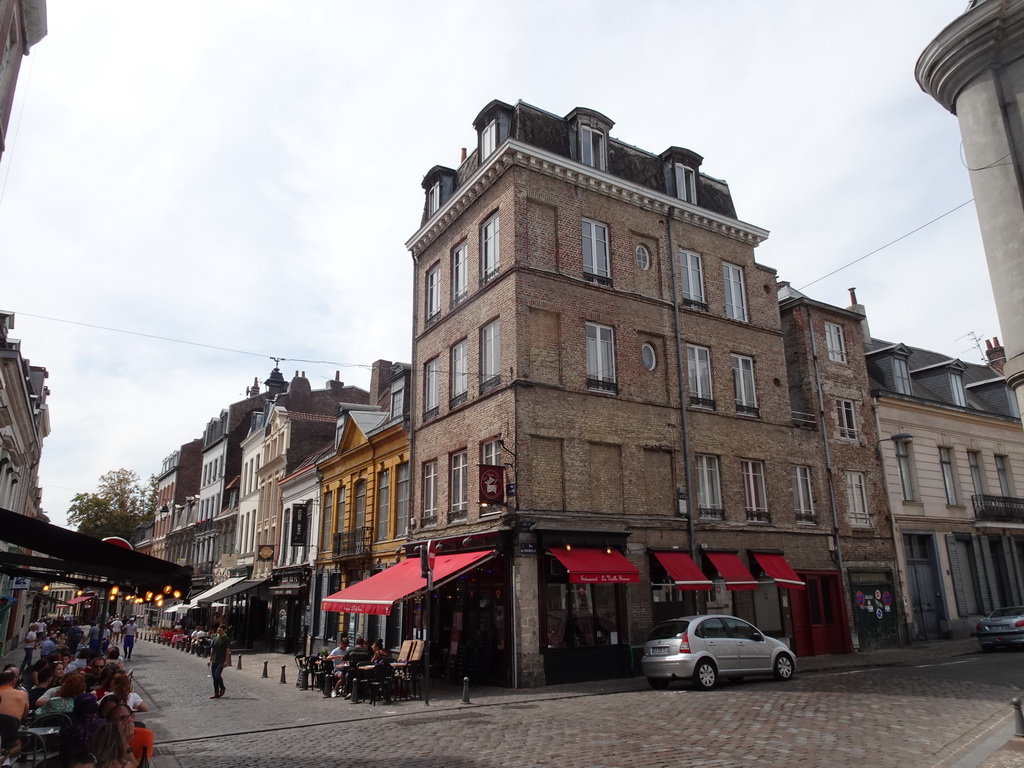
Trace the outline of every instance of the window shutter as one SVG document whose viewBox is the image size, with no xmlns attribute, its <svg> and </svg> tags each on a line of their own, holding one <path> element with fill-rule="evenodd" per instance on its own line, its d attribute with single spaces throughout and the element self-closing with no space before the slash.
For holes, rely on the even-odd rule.
<svg viewBox="0 0 1024 768">
<path fill-rule="evenodd" d="M 1008 580 L 1010 585 L 1011 600 L 1015 606 L 1021 604 L 1021 592 L 1014 562 L 1011 540 L 1008 536 L 1000 536 L 1004 557 L 1004 563 L 1006 564 Z"/>
<path fill-rule="evenodd" d="M 945 538 L 950 565 L 950 572 L 952 577 L 957 610 L 959 616 L 968 616 L 967 604 L 960 564 L 956 546 L 956 539 L 955 535 L 951 533 L 947 533 Z"/>
<path fill-rule="evenodd" d="M 995 575 L 989 551 L 984 545 L 986 541 L 983 537 L 973 536 L 972 540 L 976 561 L 979 565 L 979 579 L 981 586 L 982 608 L 987 615 L 994 609 L 994 602 L 999 602 L 992 587 L 995 583 Z"/>
</svg>

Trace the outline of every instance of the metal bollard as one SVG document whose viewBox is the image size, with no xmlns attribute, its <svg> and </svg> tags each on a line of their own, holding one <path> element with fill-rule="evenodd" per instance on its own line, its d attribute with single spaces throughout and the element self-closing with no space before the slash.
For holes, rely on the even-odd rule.
<svg viewBox="0 0 1024 768">
<path fill-rule="evenodd" d="M 1022 701 L 1020 697 L 1016 697 L 1011 700 L 1011 703 L 1014 709 L 1015 727 L 1015 736 L 1020 737 L 1024 737 L 1024 712 L 1022 712 Z"/>
<path fill-rule="evenodd" d="M 463 678 L 463 689 L 462 702 L 460 703 L 466 704 L 470 704 L 469 691 L 470 678 L 468 676 Z"/>
<path fill-rule="evenodd" d="M 240 670 L 242 669 L 242 655 L 238 653 L 237 658 L 237 669 Z"/>
<path fill-rule="evenodd" d="M 286 665 L 282 665 L 281 668 L 281 672 L 280 683 L 282 684 L 286 684 Z"/>
<path fill-rule="evenodd" d="M 261 677 L 264 678 L 268 678 L 268 663 L 269 663 L 266 659 L 264 662 L 263 669 Z"/>
</svg>

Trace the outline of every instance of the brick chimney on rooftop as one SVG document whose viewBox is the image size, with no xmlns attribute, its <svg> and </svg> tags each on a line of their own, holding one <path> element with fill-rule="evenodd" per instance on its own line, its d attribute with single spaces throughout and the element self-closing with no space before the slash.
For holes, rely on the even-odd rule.
<svg viewBox="0 0 1024 768">
<path fill-rule="evenodd" d="M 1002 375 L 1006 357 L 1005 350 L 997 336 L 990 340 L 985 339 L 985 353 L 988 365 Z"/>
</svg>

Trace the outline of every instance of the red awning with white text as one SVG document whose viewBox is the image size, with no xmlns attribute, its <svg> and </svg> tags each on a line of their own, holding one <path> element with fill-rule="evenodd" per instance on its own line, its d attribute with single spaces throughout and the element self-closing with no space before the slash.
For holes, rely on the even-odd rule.
<svg viewBox="0 0 1024 768">
<path fill-rule="evenodd" d="M 711 580 L 706 577 L 686 552 L 653 552 L 654 556 L 666 570 L 678 589 L 685 590 L 711 590 L 713 586 Z"/>
<path fill-rule="evenodd" d="M 548 551 L 569 570 L 570 583 L 635 583 L 640 581 L 639 571 L 621 552 L 612 548 L 575 548 L 556 548 Z"/>
<path fill-rule="evenodd" d="M 419 558 L 410 558 L 323 599 L 321 606 L 322 610 L 377 615 L 389 615 L 395 602 L 426 588 L 426 580 L 421 574 Z M 475 551 L 436 556 L 433 571 L 433 578 L 435 587 L 477 565 L 494 555 L 494 551 Z"/>
<path fill-rule="evenodd" d="M 805 589 L 805 584 L 794 571 L 783 555 L 753 552 L 754 557 L 761 566 L 765 574 L 777 582 L 780 586 L 791 589 Z"/>
<path fill-rule="evenodd" d="M 66 601 L 66 605 L 71 606 L 93 599 L 96 596 L 90 595 L 85 595 L 73 598 Z"/>
<path fill-rule="evenodd" d="M 707 556 L 725 581 L 727 590 L 736 591 L 752 590 L 756 588 L 758 583 L 756 579 L 743 564 L 735 553 L 707 552 Z"/>
</svg>

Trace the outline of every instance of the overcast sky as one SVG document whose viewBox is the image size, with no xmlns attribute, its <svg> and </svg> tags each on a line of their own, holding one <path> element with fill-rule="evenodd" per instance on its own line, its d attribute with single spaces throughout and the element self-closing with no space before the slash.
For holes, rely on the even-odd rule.
<svg viewBox="0 0 1024 768">
<path fill-rule="evenodd" d="M 340 369 L 342 380 L 367 388 L 373 360 L 411 360 L 411 259 L 403 244 L 420 225 L 423 175 L 435 164 L 457 167 L 460 148 L 476 146 L 472 120 L 491 99 L 527 102 L 561 116 L 584 105 L 615 120 L 614 137 L 657 154 L 675 144 L 704 155 L 703 172 L 729 182 L 739 218 L 772 232 L 755 256 L 799 289 L 972 199 L 956 119 L 918 89 L 913 72 L 919 54 L 967 5 L 965 0 L 848 3 L 678 0 L 662 2 L 340 2 L 336 0 L 145 3 L 48 0 L 49 35 L 34 47 L 21 72 L 7 149 L 0 162 L 0 309 L 14 311 L 24 355 L 49 370 L 51 431 L 40 466 L 44 509 L 60 524 L 74 493 L 94 490 L 102 472 L 127 466 L 146 478 L 257 377 L 264 381 L 278 356 L 286 377 L 304 369 L 316 388 Z M 868 310 L 872 335 L 982 361 L 968 335 L 1000 336 L 973 204 L 803 291 L 820 301 L 847 306 L 850 285 Z"/>
</svg>

